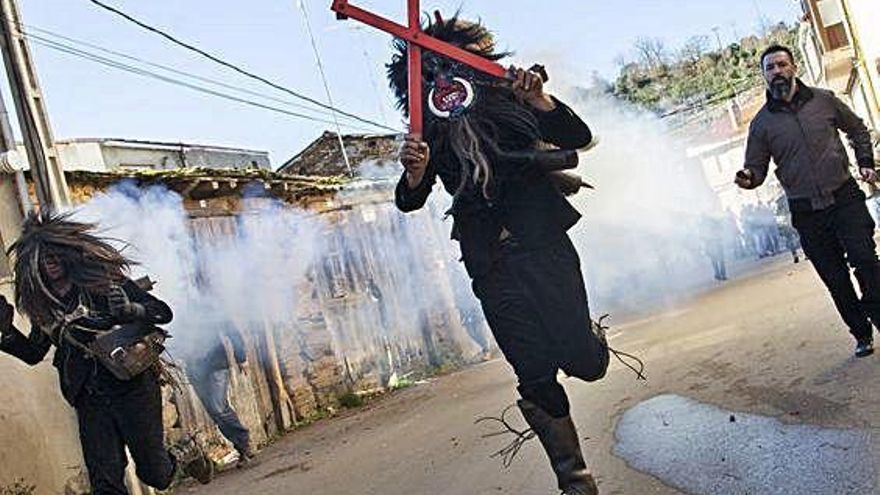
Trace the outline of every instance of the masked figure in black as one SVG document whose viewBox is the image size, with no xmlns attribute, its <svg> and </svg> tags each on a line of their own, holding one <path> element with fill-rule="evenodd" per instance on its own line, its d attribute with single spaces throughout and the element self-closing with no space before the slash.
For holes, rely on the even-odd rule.
<svg viewBox="0 0 880 495">
<path fill-rule="evenodd" d="M 126 446 L 134 460 L 138 476 L 144 483 L 159 489 L 168 488 L 178 467 L 203 482 L 211 481 L 212 466 L 200 447 L 190 439 L 168 450 L 164 442 L 161 393 L 155 361 L 128 362 L 120 355 L 138 356 L 151 344 L 142 338 L 165 334 L 157 326 L 171 322 L 172 312 L 166 304 L 143 290 L 125 275 L 132 263 L 116 249 L 93 233 L 93 225 L 75 222 L 63 215 L 33 213 L 25 222 L 21 236 L 9 250 L 14 257 L 15 301 L 19 311 L 28 317 L 33 327 L 27 337 L 13 326 L 13 307 L 0 295 L 0 349 L 31 365 L 40 363 L 53 345 L 57 348 L 52 362 L 58 371 L 62 395 L 76 409 L 81 444 L 93 495 L 123 495 L 128 493 L 124 481 L 124 471 L 127 464 Z M 99 343 L 124 330 L 129 343 L 114 342 L 106 357 Z M 139 365 L 145 368 L 131 371 Z"/>
<path fill-rule="evenodd" d="M 423 207 L 438 176 L 454 200 L 449 213 L 454 219 L 453 238 L 459 241 L 465 266 L 473 281 L 472 285 L 499 346 L 518 377 L 519 408 L 546 451 L 563 493 L 573 495 L 596 494 L 597 488 L 586 467 L 571 418 L 566 393 L 556 378 L 558 370 L 590 382 L 604 377 L 608 364 L 608 348 L 602 335 L 593 331 L 579 258 L 566 232 L 581 218 L 563 195 L 577 191 L 583 185 L 579 177 L 562 170 L 577 165 L 575 150 L 588 146 L 593 139 L 589 128 L 567 105 L 543 92 L 543 81 L 537 72 L 511 68 L 511 80 L 501 81 L 427 50 L 423 55 L 423 87 L 425 115 L 424 136 L 407 135 L 399 156 L 406 170 L 396 187 L 396 204 L 404 213 Z M 430 35 L 494 61 L 508 55 L 496 52 L 492 35 L 482 25 L 455 18 L 444 20 L 438 17 L 423 30 Z M 406 43 L 397 41 L 398 52 L 388 67 L 389 78 L 400 108 L 406 112 L 408 101 Z"/>
</svg>

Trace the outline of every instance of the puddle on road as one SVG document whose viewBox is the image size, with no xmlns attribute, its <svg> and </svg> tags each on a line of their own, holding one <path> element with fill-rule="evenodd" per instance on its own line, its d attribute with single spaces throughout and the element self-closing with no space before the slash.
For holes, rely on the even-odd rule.
<svg viewBox="0 0 880 495">
<path fill-rule="evenodd" d="M 787 425 L 774 418 L 733 412 L 677 395 L 662 395 L 643 402 L 625 412 L 616 428 L 614 454 L 624 459 L 631 467 L 654 476 L 671 486 L 695 495 L 769 495 L 796 494 L 801 495 L 874 494 L 877 481 L 871 434 L 866 430 L 825 428 L 811 425 Z"/>
</svg>

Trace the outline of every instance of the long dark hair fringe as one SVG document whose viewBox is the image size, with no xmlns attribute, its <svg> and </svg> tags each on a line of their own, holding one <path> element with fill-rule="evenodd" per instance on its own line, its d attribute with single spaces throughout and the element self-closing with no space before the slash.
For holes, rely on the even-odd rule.
<svg viewBox="0 0 880 495">
<path fill-rule="evenodd" d="M 72 221 L 69 214 L 35 212 L 28 215 L 23 225 L 22 234 L 10 247 L 7 252 L 14 260 L 14 282 L 16 307 L 38 325 L 50 325 L 64 309 L 57 297 L 51 290 L 43 276 L 41 262 L 45 256 L 52 255 L 56 257 L 74 286 L 87 294 L 104 295 L 111 286 L 123 283 L 130 267 L 136 264 L 109 243 L 107 239 L 95 235 L 96 228 L 94 224 Z"/>
<path fill-rule="evenodd" d="M 432 160 L 441 160 L 445 165 L 457 166 L 458 183 L 454 196 L 456 200 L 477 185 L 483 198 L 490 199 L 496 189 L 498 173 L 492 166 L 504 152 L 536 148 L 541 140 L 537 119 L 529 108 L 515 96 L 512 90 L 490 77 L 475 73 L 473 80 L 477 94 L 474 106 L 462 115 L 447 120 L 426 115 L 424 140 L 432 147 Z M 482 24 L 462 20 L 456 15 L 446 20 L 439 19 L 428 23 L 423 29 L 427 34 L 465 49 L 495 62 L 507 56 L 509 52 L 496 53 L 492 35 Z M 397 99 L 397 107 L 407 116 L 409 99 L 408 85 L 407 42 L 398 39 L 394 41 L 395 53 L 387 67 L 389 84 Z M 423 61 L 439 55 L 424 50 Z"/>
</svg>

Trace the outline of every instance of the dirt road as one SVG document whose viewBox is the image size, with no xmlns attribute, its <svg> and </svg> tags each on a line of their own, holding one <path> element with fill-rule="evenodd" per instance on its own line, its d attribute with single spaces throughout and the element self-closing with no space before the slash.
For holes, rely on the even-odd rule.
<svg viewBox="0 0 880 495">
<path fill-rule="evenodd" d="M 636 382 L 630 372 L 615 362 L 606 379 L 594 385 L 565 379 L 590 466 L 596 474 L 602 494 L 740 493 L 821 493 L 829 488 L 809 487 L 806 478 L 789 469 L 777 450 L 765 460 L 730 456 L 747 448 L 763 449 L 773 441 L 749 425 L 762 423 L 758 416 L 770 417 L 763 423 L 821 426 L 816 434 L 780 425 L 774 435 L 795 443 L 783 445 L 785 452 L 796 452 L 807 470 L 819 465 L 830 471 L 835 493 L 873 493 L 875 459 L 871 431 L 880 421 L 880 355 L 856 361 L 852 356 L 852 343 L 809 264 L 792 265 L 781 258 L 758 274 L 728 282 L 709 293 L 662 314 L 614 328 L 612 346 L 640 355 L 648 363 L 648 383 Z M 261 453 L 262 464 L 249 470 L 226 472 L 211 485 L 180 490 L 196 494 L 461 495 L 515 494 L 555 494 L 553 477 L 537 441 L 526 445 L 508 470 L 489 455 L 503 445 L 503 439 L 481 437 L 492 427 L 473 424 L 478 416 L 494 414 L 515 401 L 514 377 L 505 362 L 495 361 L 412 388 L 351 414 L 299 430 Z M 826 427 L 831 432 L 854 432 L 856 446 L 826 441 L 799 447 L 800 436 L 821 435 Z M 699 459 L 671 453 L 670 444 L 661 442 L 663 428 L 684 427 L 680 443 L 690 452 L 704 452 Z M 681 475 L 692 478 L 733 459 L 737 465 L 714 476 L 730 480 L 731 485 L 712 479 L 697 487 L 681 483 Z M 716 416 L 655 412 L 649 407 L 677 407 L 686 399 L 685 408 L 719 406 Z M 694 421 L 714 422 L 722 412 L 725 421 L 737 426 L 719 440 L 717 429 L 691 430 Z M 659 461 L 661 466 L 633 468 L 614 450 Z M 631 445 L 621 448 L 619 423 L 628 409 L 627 423 L 641 434 L 628 436 Z M 751 438 L 747 447 L 736 447 L 739 438 Z M 674 400 L 644 402 L 660 395 Z M 833 451 L 846 452 L 847 458 L 832 457 Z M 785 478 L 788 486 L 767 486 Z M 655 430 L 648 422 L 663 416 Z"/>
</svg>

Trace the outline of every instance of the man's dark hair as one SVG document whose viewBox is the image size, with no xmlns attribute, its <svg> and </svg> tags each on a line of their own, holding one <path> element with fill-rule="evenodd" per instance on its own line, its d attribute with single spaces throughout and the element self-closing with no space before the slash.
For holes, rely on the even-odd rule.
<svg viewBox="0 0 880 495">
<path fill-rule="evenodd" d="M 760 58 L 760 62 L 762 70 L 764 66 L 763 63 L 766 56 L 775 53 L 779 52 L 783 52 L 787 54 L 790 60 L 793 64 L 796 63 L 793 53 L 791 49 L 785 46 L 777 44 L 773 44 L 765 49 L 761 54 Z"/>
</svg>

